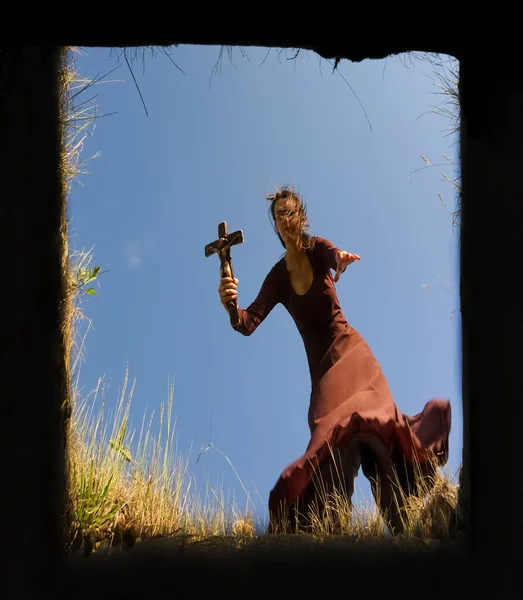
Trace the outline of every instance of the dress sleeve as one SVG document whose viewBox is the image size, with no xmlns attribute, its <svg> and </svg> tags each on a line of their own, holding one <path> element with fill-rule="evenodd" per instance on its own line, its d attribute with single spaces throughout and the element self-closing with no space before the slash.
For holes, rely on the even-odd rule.
<svg viewBox="0 0 523 600">
<path fill-rule="evenodd" d="M 315 244 L 314 249 L 320 263 L 324 265 L 326 270 L 331 269 L 335 271 L 337 267 L 336 258 L 336 254 L 340 249 L 332 244 L 330 241 L 320 237 L 315 237 Z"/>
<path fill-rule="evenodd" d="M 234 329 L 245 336 L 249 336 L 255 331 L 258 326 L 268 315 L 277 303 L 281 301 L 279 291 L 280 287 L 278 284 L 278 274 L 276 264 L 267 275 L 255 300 L 245 309 L 238 307 L 240 322 Z"/>
</svg>

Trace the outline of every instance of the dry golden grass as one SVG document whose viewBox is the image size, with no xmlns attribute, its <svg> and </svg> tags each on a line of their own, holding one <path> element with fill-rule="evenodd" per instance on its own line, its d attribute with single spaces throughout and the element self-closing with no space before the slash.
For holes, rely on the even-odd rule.
<svg viewBox="0 0 523 600">
<path fill-rule="evenodd" d="M 172 411 L 173 391 L 171 386 L 167 403 L 160 408 L 158 434 L 153 438 L 154 415 L 144 416 L 136 450 L 132 451 L 135 432 L 129 428 L 129 414 L 134 388 L 125 377 L 116 410 L 106 415 L 104 405 L 96 406 L 103 389 L 103 381 L 88 397 L 74 402 L 70 449 L 72 472 L 72 498 L 74 510 L 74 533 L 70 548 L 75 549 L 82 545 L 86 553 L 90 552 L 98 540 L 107 539 L 116 545 L 132 546 L 137 538 L 143 539 L 176 535 L 185 537 L 188 542 L 223 536 L 250 538 L 263 534 L 256 531 L 254 514 L 225 509 L 224 493 L 211 489 L 203 502 L 188 470 L 188 461 L 178 454 L 175 447 L 175 429 Z M 428 539 L 443 538 L 451 534 L 458 487 L 443 471 L 437 470 L 432 487 L 420 477 L 417 495 L 404 498 L 403 518 L 405 529 L 403 536 Z M 333 535 L 349 535 L 357 538 L 382 537 L 386 535 L 386 527 L 375 505 L 352 506 L 347 497 L 334 489 L 327 504 L 327 510 L 321 513 L 313 506 L 309 515 L 310 523 L 309 534 L 318 538 Z"/>
<path fill-rule="evenodd" d="M 151 433 L 154 423 L 154 413 L 144 418 L 138 441 L 133 452 L 133 440 L 135 432 L 130 429 L 128 420 L 134 386 L 130 386 L 126 375 L 114 414 L 105 415 L 103 405 L 97 408 L 97 402 L 103 391 L 102 380 L 93 393 L 82 399 L 77 396 L 73 408 L 70 449 L 72 478 L 72 498 L 74 518 L 74 534 L 71 540 L 71 548 L 77 549 L 82 543 L 87 552 L 97 540 L 111 539 L 114 544 L 126 543 L 130 545 L 138 538 L 150 538 L 179 534 L 195 540 L 204 537 L 230 535 L 244 537 L 255 535 L 253 516 L 225 509 L 224 498 L 212 489 L 213 502 L 202 502 L 193 485 L 193 479 L 188 472 L 188 461 L 177 453 L 174 444 L 175 427 L 172 412 L 173 390 L 171 385 L 167 404 L 160 407 L 158 432 L 154 439 Z"/>
<path fill-rule="evenodd" d="M 344 478 L 338 467 L 330 468 L 327 482 L 325 475 L 319 474 L 315 482 L 316 499 L 311 504 L 306 515 L 294 513 L 292 517 L 287 514 L 276 533 L 281 534 L 290 534 L 292 530 L 290 518 L 296 519 L 299 529 L 317 537 L 337 535 L 348 535 L 356 538 L 381 537 L 388 535 L 389 529 L 375 503 L 354 503 L 354 493 L 351 499 L 347 494 Z M 454 535 L 456 511 L 459 485 L 449 472 L 437 466 L 434 461 L 433 466 L 434 475 L 430 477 L 422 474 L 419 466 L 415 466 L 415 478 L 413 487 L 408 494 L 404 493 L 397 479 L 397 493 L 395 501 L 398 508 L 402 527 L 401 536 L 428 539 L 441 539 Z M 335 452 L 331 450 L 331 460 Z M 336 466 L 336 461 L 331 461 Z"/>
</svg>

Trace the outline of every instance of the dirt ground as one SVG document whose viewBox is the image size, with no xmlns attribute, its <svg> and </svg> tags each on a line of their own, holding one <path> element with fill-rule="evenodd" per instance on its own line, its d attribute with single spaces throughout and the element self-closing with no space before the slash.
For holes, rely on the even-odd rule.
<svg viewBox="0 0 523 600">
<path fill-rule="evenodd" d="M 467 588 L 467 552 L 465 542 L 456 540 L 428 541 L 410 538 L 356 538 L 348 536 L 330 536 L 320 540 L 306 535 L 263 535 L 252 538 L 217 537 L 192 542 L 180 537 L 138 540 L 132 549 L 109 548 L 103 544 L 87 559 L 79 553 L 66 557 L 64 583 L 68 598 L 91 598 L 97 589 L 106 598 L 132 598 L 164 594 L 203 597 L 220 590 L 225 593 L 276 593 L 282 585 L 290 585 L 295 596 L 301 588 L 309 596 L 315 589 L 324 591 L 341 586 L 350 598 L 357 589 L 366 595 L 396 595 L 394 587 L 407 588 L 417 597 L 459 597 Z"/>
</svg>

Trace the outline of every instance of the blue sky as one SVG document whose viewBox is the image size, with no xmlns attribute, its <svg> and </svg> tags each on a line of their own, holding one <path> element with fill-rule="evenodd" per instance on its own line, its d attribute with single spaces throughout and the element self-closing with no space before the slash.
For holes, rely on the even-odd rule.
<svg viewBox="0 0 523 600">
<path fill-rule="evenodd" d="M 247 338 L 233 331 L 218 298 L 219 260 L 204 256 L 204 245 L 217 238 L 217 224 L 226 219 L 230 231 L 243 228 L 245 243 L 233 249 L 233 265 L 239 281 L 239 302 L 244 308 L 254 299 L 264 278 L 283 250 L 270 225 L 264 195 L 282 184 L 294 184 L 307 204 L 312 233 L 325 237 L 343 249 L 360 255 L 362 260 L 349 267 L 336 287 L 347 320 L 364 336 L 380 362 L 400 411 L 413 416 L 431 397 L 449 397 L 453 412 L 449 467 L 454 473 L 461 462 L 462 438 L 460 328 L 458 285 L 458 234 L 449 216 L 455 205 L 453 188 L 433 169 L 416 170 L 424 166 L 420 154 L 439 164 L 444 153 L 456 161 L 456 138 L 448 135 L 448 120 L 429 111 L 440 99 L 426 63 L 401 62 L 398 57 L 352 64 L 344 59 L 333 74 L 332 64 L 311 52 L 286 61 L 293 54 L 260 48 L 234 49 L 232 65 L 225 52 L 219 70 L 212 75 L 221 49 L 216 46 L 179 46 L 170 52 L 183 74 L 162 54 L 133 62 L 133 70 L 148 110 L 147 116 L 126 62 L 108 49 L 85 49 L 76 62 L 79 72 L 92 78 L 119 66 L 106 83 L 95 86 L 99 114 L 116 113 L 97 120 L 92 137 L 85 142 L 83 158 L 100 153 L 72 190 L 69 201 L 70 239 L 74 249 L 93 248 L 94 262 L 108 271 L 99 278 L 97 293 L 82 304 L 93 325 L 86 340 L 80 380 L 86 394 L 101 375 L 111 379 L 106 401 L 115 404 L 127 364 L 131 380 L 137 380 L 130 419 L 138 430 L 145 410 L 157 409 L 167 399 L 168 377 L 173 377 L 178 450 L 189 457 L 189 469 L 203 488 L 207 478 L 241 506 L 246 497 L 236 476 L 220 452 L 208 451 L 196 465 L 199 448 L 211 442 L 230 459 L 263 518 L 268 495 L 280 472 L 302 454 L 309 440 L 307 418 L 310 383 L 304 348 L 295 326 L 283 307 L 278 305 L 255 333 Z M 357 498 L 371 499 L 368 483 L 360 474 L 356 482 Z M 455 175 L 450 165 L 444 172 Z"/>
</svg>

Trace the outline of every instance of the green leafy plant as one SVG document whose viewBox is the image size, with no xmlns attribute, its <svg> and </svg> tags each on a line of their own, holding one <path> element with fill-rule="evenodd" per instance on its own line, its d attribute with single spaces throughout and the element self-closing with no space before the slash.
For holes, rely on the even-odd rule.
<svg viewBox="0 0 523 600">
<path fill-rule="evenodd" d="M 79 290 L 82 289 L 87 294 L 95 296 L 96 292 L 92 286 L 84 290 L 84 286 L 95 281 L 100 273 L 101 266 L 99 264 L 93 268 L 79 268 L 76 274 L 75 288 Z"/>
<path fill-rule="evenodd" d="M 114 474 L 110 475 L 104 485 L 101 485 L 95 476 L 97 470 L 92 460 L 88 472 L 81 470 L 78 478 L 76 471 L 74 474 L 74 482 L 77 495 L 76 501 L 74 506 L 75 518 L 81 530 L 85 532 L 102 526 L 115 517 L 120 507 L 116 504 L 109 509 L 110 500 L 112 491 L 111 488 Z"/>
</svg>

